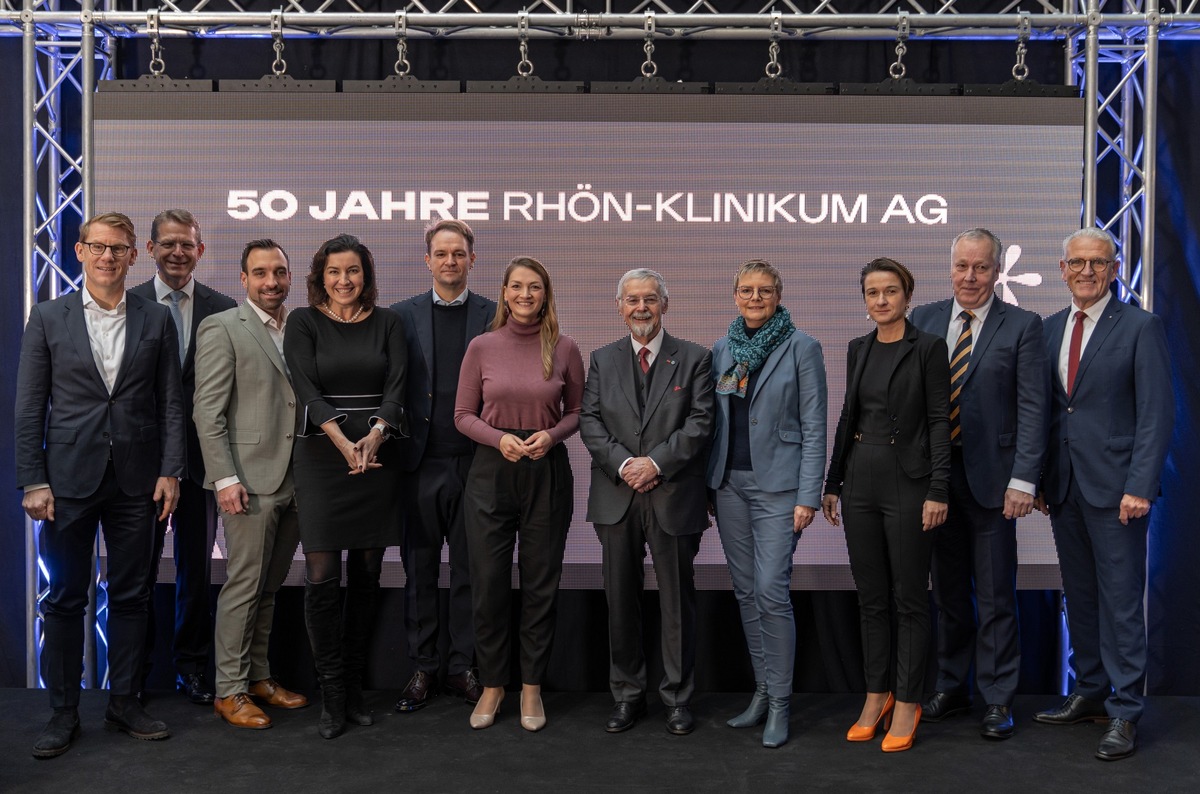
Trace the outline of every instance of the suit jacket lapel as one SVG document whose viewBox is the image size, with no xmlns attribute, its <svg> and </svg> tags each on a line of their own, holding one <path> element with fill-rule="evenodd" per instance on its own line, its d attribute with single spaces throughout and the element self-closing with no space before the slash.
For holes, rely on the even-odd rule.
<svg viewBox="0 0 1200 794">
<path fill-rule="evenodd" d="M 468 302 L 468 345 L 472 337 L 486 332 L 494 316 L 494 311 L 490 310 L 485 298 L 471 291 Z"/>
<path fill-rule="evenodd" d="M 1059 371 L 1059 357 L 1067 318 L 1072 314 L 1066 309 L 1050 317 L 1045 323 L 1047 346 L 1047 355 L 1052 375 L 1052 385 L 1065 395 L 1065 387 L 1061 379 Z"/>
<path fill-rule="evenodd" d="M 981 329 L 977 340 L 972 344 L 971 362 L 977 361 L 977 357 L 981 357 L 990 345 L 996 333 L 1006 316 L 1007 306 L 998 298 L 993 298 L 993 304 L 986 321 Z M 975 368 L 974 366 L 969 364 L 965 378 L 964 383 L 970 380 Z"/>
<path fill-rule="evenodd" d="M 426 371 L 430 378 L 430 386 L 432 391 L 433 366 L 434 362 L 433 317 L 432 309 L 433 303 L 431 293 L 427 292 L 414 302 L 413 313 L 417 336 L 417 340 L 425 363 Z"/>
<path fill-rule="evenodd" d="M 259 345 L 272 363 L 286 378 L 287 374 L 286 366 L 270 334 L 259 316 L 246 302 L 238 307 L 238 316 L 247 332 Z"/>
<path fill-rule="evenodd" d="M 82 300 L 82 287 L 68 296 L 63 304 L 66 328 L 78 356 L 94 379 L 95 383 L 102 393 L 107 393 L 107 389 L 91 348 L 90 338 L 88 333 Z"/>
<path fill-rule="evenodd" d="M 131 366 L 132 361 L 136 354 L 142 337 L 146 319 L 143 302 L 135 296 L 130 296 L 127 291 L 126 298 L 126 326 L 125 347 L 121 363 L 112 391 L 113 395 L 119 390 Z"/>
<path fill-rule="evenodd" d="M 617 342 L 613 350 L 615 358 L 613 364 L 616 370 L 617 381 L 622 393 L 629 403 L 636 416 L 640 412 L 637 396 L 637 385 L 634 381 L 634 374 L 632 362 L 632 344 L 631 339 L 627 336 Z"/>
<path fill-rule="evenodd" d="M 914 349 L 917 336 L 919 332 L 917 328 L 906 320 L 906 331 L 905 335 L 899 342 L 895 343 L 901 346 L 898 355 L 893 359 L 891 369 L 888 374 L 889 392 L 890 395 L 890 388 L 891 380 L 901 363 Z"/>
<path fill-rule="evenodd" d="M 1095 327 L 1081 356 L 1075 379 L 1075 384 L 1080 384 L 1083 380 L 1088 367 L 1102 346 L 1106 338 L 1120 319 L 1122 311 L 1122 303 L 1113 296 L 1109 302 Z M 1072 398 L 1080 390 L 1077 388 L 1072 390 Z"/>
<path fill-rule="evenodd" d="M 642 413 L 642 428 L 646 426 L 665 394 L 667 389 L 674 381 L 674 370 L 677 365 L 675 359 L 678 348 L 677 342 L 663 330 L 663 342 L 658 355 L 652 366 L 653 374 L 651 379 L 650 386 L 645 395 L 645 407 Z M 632 357 L 632 343 L 630 353 Z"/>
<path fill-rule="evenodd" d="M 778 366 L 782 360 L 789 345 L 790 339 L 778 345 L 770 354 L 760 369 L 754 393 L 750 396 L 751 406 L 757 400 L 758 394 L 762 392 L 763 385 Z"/>
</svg>

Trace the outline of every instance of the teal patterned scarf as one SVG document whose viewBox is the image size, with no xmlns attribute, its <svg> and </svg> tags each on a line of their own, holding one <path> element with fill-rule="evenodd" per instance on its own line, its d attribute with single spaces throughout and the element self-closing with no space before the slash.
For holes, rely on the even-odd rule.
<svg viewBox="0 0 1200 794">
<path fill-rule="evenodd" d="M 728 349 L 734 360 L 734 365 L 719 377 L 716 387 L 717 394 L 730 394 L 745 398 L 750 374 L 759 369 L 772 352 L 795 332 L 788 310 L 781 305 L 767 322 L 751 337 L 747 336 L 745 322 L 740 316 L 732 321 L 727 332 Z"/>
</svg>

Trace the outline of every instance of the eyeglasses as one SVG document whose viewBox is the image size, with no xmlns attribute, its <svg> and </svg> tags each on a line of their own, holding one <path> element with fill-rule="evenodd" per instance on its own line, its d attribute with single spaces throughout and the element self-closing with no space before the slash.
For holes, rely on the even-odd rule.
<svg viewBox="0 0 1200 794">
<path fill-rule="evenodd" d="M 173 250 L 178 247 L 182 252 L 190 254 L 196 250 L 197 245 L 189 241 L 172 241 L 174 240 L 163 241 L 155 240 L 154 243 L 161 248 L 168 250 Z"/>
<path fill-rule="evenodd" d="M 103 256 L 106 250 L 110 250 L 115 259 L 120 259 L 127 256 L 133 247 L 125 244 L 118 244 L 108 245 L 96 242 L 84 242 L 83 244 L 93 255 L 98 257 Z"/>
<path fill-rule="evenodd" d="M 632 308 L 644 304 L 647 308 L 652 308 L 656 306 L 660 303 L 660 298 L 654 294 L 650 296 L 640 297 L 630 296 L 623 298 L 622 301 L 625 305 Z"/>
<path fill-rule="evenodd" d="M 756 287 L 742 286 L 736 288 L 735 292 L 738 297 L 744 300 L 748 300 L 753 299 L 756 295 L 765 300 L 769 300 L 775 296 L 777 292 L 776 288 L 772 286 L 762 287 Z"/>
<path fill-rule="evenodd" d="M 1080 258 L 1074 258 L 1066 261 L 1067 267 L 1073 272 L 1078 273 L 1083 271 L 1085 265 L 1090 265 L 1094 273 L 1102 273 L 1115 263 L 1113 259 L 1101 258 L 1086 259 Z"/>
</svg>

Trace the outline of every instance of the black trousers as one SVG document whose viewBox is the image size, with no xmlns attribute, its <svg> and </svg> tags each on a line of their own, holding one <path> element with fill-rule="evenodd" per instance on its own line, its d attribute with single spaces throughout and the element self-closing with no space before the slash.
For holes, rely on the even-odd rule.
<svg viewBox="0 0 1200 794">
<path fill-rule="evenodd" d="M 901 702 L 919 702 L 923 698 L 927 651 L 930 629 L 928 590 L 932 533 L 922 531 L 922 511 L 929 484 L 929 478 L 911 479 L 904 473 L 893 446 L 857 443 L 850 452 L 841 500 L 849 559 L 858 594 L 866 683 L 868 692 L 892 691 L 891 662 L 895 661 L 895 696 Z M 896 630 L 893 637 L 890 613 L 891 602 L 895 602 Z"/>
<path fill-rule="evenodd" d="M 1017 546 L 1014 520 L 1004 519 L 1003 508 L 983 508 L 973 498 L 966 477 L 961 448 L 955 446 L 952 458 L 948 520 L 935 531 L 931 569 L 932 587 L 939 614 L 937 638 L 938 673 L 936 691 L 972 696 L 970 669 L 974 659 L 976 684 L 986 704 L 1010 705 L 1016 693 L 1020 669 L 1019 629 L 1016 602 Z"/>
<path fill-rule="evenodd" d="M 439 584 L 443 543 L 449 548 L 449 600 L 446 626 L 449 642 L 446 674 L 455 676 L 470 668 L 474 661 L 474 637 L 468 548 L 464 517 L 465 487 L 473 455 L 444 457 L 424 457 L 416 470 L 402 479 L 405 528 L 403 543 L 403 560 L 407 583 L 405 590 L 407 644 L 415 670 L 436 675 L 442 665 L 439 644 L 441 630 Z"/>
<path fill-rule="evenodd" d="M 510 681 L 512 564 L 514 546 L 520 536 L 517 552 L 520 594 L 519 642 L 521 682 L 539 686 L 545 674 L 554 633 L 556 600 L 567 534 L 573 510 L 573 477 L 565 447 L 559 443 L 541 460 L 522 459 L 515 463 L 505 460 L 497 448 L 478 446 L 467 481 L 465 518 L 469 550 L 477 660 L 482 684 L 489 687 L 506 686 Z"/>
<path fill-rule="evenodd" d="M 694 692 L 694 672 L 696 649 L 696 611 L 693 561 L 700 547 L 702 532 L 676 536 L 663 532 L 655 517 L 651 497 L 647 494 L 635 494 L 622 522 L 612 525 L 595 525 L 602 546 L 603 576 L 609 614 L 608 625 L 610 648 L 610 690 L 616 702 L 635 702 L 643 700 L 647 686 L 647 672 L 643 641 L 643 616 L 642 607 L 646 549 L 650 550 L 659 589 L 663 678 L 659 686 L 660 697 L 667 707 L 687 706 Z"/>
<path fill-rule="evenodd" d="M 94 576 L 93 556 L 98 525 L 103 529 L 107 558 L 107 654 L 111 695 L 132 695 L 138 687 L 142 647 L 146 628 L 147 572 L 150 566 L 156 510 L 151 493 L 128 495 L 119 488 L 111 460 L 98 490 L 86 498 L 55 497 L 56 521 L 44 523 L 40 535 L 41 553 L 49 575 L 49 591 L 43 602 L 45 644 L 41 656 L 42 673 L 53 708 L 78 708 L 83 668 L 84 628 L 89 588 Z"/>
<path fill-rule="evenodd" d="M 143 680 L 149 674 L 156 638 L 156 621 L 153 592 L 158 579 L 158 562 L 161 558 L 169 521 L 174 536 L 173 550 L 176 573 L 175 623 L 173 647 L 173 659 L 176 674 L 205 673 L 212 646 L 214 601 L 211 596 L 211 560 L 217 522 L 215 494 L 185 477 L 180 482 L 179 504 L 167 521 L 156 521 L 153 560 L 148 578 L 148 618 L 144 654 Z"/>
</svg>

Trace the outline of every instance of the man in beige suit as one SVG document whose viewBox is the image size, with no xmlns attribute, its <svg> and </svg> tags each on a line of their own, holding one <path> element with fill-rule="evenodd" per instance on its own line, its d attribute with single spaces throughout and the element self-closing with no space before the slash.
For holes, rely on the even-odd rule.
<svg viewBox="0 0 1200 794">
<path fill-rule="evenodd" d="M 284 689 L 271 677 L 267 653 L 276 593 L 288 573 L 299 539 L 291 460 L 296 418 L 296 399 L 282 354 L 290 273 L 286 252 L 271 239 L 248 242 L 241 257 L 241 279 L 248 300 L 240 306 L 208 317 L 198 326 L 194 417 L 206 471 L 206 487 L 214 489 L 224 524 L 227 547 L 227 580 L 218 599 L 215 632 L 216 690 L 215 713 L 236 728 L 264 729 L 272 722 L 252 698 L 283 709 L 307 706 L 307 698 Z"/>
</svg>

